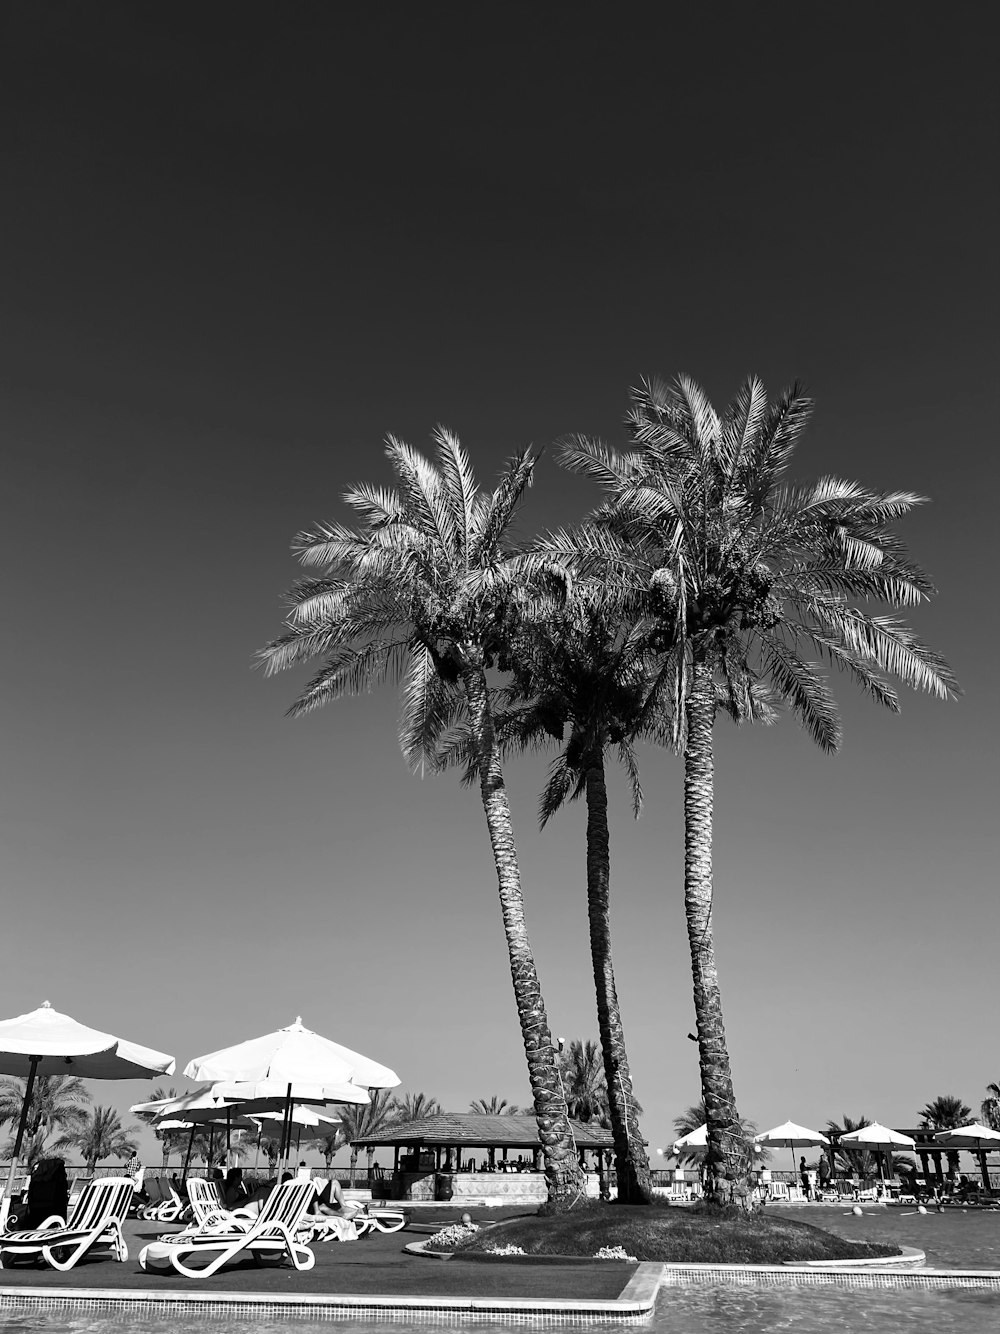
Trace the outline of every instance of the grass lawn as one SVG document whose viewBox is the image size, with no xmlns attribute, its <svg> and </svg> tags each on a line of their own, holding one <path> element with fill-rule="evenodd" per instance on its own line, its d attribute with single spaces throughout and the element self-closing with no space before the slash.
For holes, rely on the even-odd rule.
<svg viewBox="0 0 1000 1334">
<path fill-rule="evenodd" d="M 640 1260 L 671 1262 L 772 1264 L 794 1261 L 879 1257 L 900 1254 L 896 1246 L 845 1240 L 815 1226 L 764 1213 L 749 1215 L 740 1210 L 713 1211 L 700 1205 L 682 1207 L 654 1204 L 646 1207 L 609 1204 L 595 1201 L 566 1214 L 523 1216 L 480 1231 L 461 1250 L 462 1255 L 487 1254 L 492 1247 L 515 1244 L 527 1254 L 593 1257 L 602 1246 L 621 1246 L 628 1255 Z"/>
</svg>

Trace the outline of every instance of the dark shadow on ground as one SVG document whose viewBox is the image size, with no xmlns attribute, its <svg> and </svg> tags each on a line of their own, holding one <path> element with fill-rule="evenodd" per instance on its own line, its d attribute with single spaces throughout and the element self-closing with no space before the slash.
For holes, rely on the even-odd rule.
<svg viewBox="0 0 1000 1334">
<path fill-rule="evenodd" d="M 83 1260 L 66 1273 L 7 1259 L 0 1275 L 0 1288 L 95 1288 L 235 1292 L 338 1295 L 502 1298 L 615 1299 L 636 1270 L 633 1264 L 611 1261 L 590 1264 L 519 1264 L 515 1261 L 438 1261 L 410 1255 L 403 1249 L 407 1244 L 427 1240 L 427 1232 L 404 1230 L 391 1234 L 374 1233 L 352 1242 L 327 1242 L 315 1244 L 316 1266 L 303 1274 L 290 1267 L 259 1267 L 251 1260 L 231 1264 L 205 1280 L 188 1280 L 171 1269 L 162 1273 L 143 1273 L 136 1259 L 142 1247 L 177 1228 L 131 1219 L 124 1228 L 130 1257 L 122 1264 L 103 1253 L 97 1258 Z M 525 1213 L 522 1209 L 469 1210 L 479 1223 Z M 456 1223 L 461 1213 L 444 1208 L 432 1217 L 418 1216 L 414 1222 Z"/>
</svg>

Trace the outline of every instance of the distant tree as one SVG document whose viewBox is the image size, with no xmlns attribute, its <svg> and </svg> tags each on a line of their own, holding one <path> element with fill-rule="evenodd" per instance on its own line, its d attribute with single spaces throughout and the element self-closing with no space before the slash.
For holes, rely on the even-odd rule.
<svg viewBox="0 0 1000 1334">
<path fill-rule="evenodd" d="M 703 1100 L 686 1108 L 672 1123 L 678 1140 L 707 1124 L 706 1106 Z M 765 1148 L 759 1148 L 754 1145 L 754 1138 L 758 1132 L 757 1122 L 741 1117 L 739 1121 L 744 1148 L 748 1163 L 759 1165 L 769 1162 L 772 1154 Z M 704 1150 L 695 1149 L 683 1152 L 677 1156 L 679 1165 L 686 1166 L 701 1162 L 704 1156 Z"/>
<path fill-rule="evenodd" d="M 135 1134 L 139 1127 L 124 1127 L 119 1113 L 112 1108 L 98 1105 L 93 1108 L 78 1132 L 74 1137 L 74 1142 L 81 1152 L 88 1170 L 92 1172 L 99 1161 L 113 1157 L 125 1160 L 137 1151 L 138 1141 Z"/>
<path fill-rule="evenodd" d="M 989 1083 L 986 1090 L 987 1095 L 981 1104 L 980 1115 L 983 1124 L 993 1129 L 1000 1131 L 1000 1083 Z"/>
<path fill-rule="evenodd" d="M 972 1109 L 959 1098 L 952 1095 L 943 1095 L 926 1104 L 919 1114 L 921 1128 L 939 1130 L 952 1129 L 969 1124 L 972 1118 Z M 959 1168 L 959 1153 L 950 1149 L 947 1153 L 949 1173 L 957 1173 Z"/>
<path fill-rule="evenodd" d="M 401 1098 L 394 1098 L 395 1105 L 393 1119 L 399 1122 L 406 1122 L 418 1120 L 429 1116 L 441 1114 L 442 1109 L 436 1098 L 430 1097 L 422 1092 L 407 1094 Z"/>
<path fill-rule="evenodd" d="M 82 1079 L 72 1076 L 37 1076 L 34 1083 L 26 1124 L 26 1137 L 20 1156 L 29 1166 L 39 1157 L 62 1151 L 71 1146 L 86 1122 L 91 1096 Z M 19 1122 L 25 1091 L 25 1080 L 3 1077 L 0 1081 L 0 1124 L 9 1123 L 16 1129 Z M 0 1158 L 9 1162 L 13 1154 L 14 1137 L 0 1151 Z"/>
<path fill-rule="evenodd" d="M 338 1108 L 337 1113 L 341 1120 L 341 1125 L 337 1132 L 338 1148 L 345 1144 L 350 1144 L 350 1183 L 354 1184 L 359 1152 L 359 1142 L 369 1135 L 377 1134 L 397 1122 L 415 1118 L 401 1115 L 400 1109 L 402 1105 L 390 1090 L 372 1090 L 369 1105 L 345 1105 Z M 423 1105 L 419 1102 L 427 1097 L 423 1094 L 416 1094 L 414 1104 Z M 438 1111 L 437 1105 L 432 1098 L 428 1104 Z M 433 1114 L 421 1111 L 420 1115 Z"/>
<path fill-rule="evenodd" d="M 314 1141 L 314 1145 L 323 1158 L 327 1169 L 331 1168 L 333 1158 L 344 1142 L 339 1131 L 324 1136 Z"/>
<path fill-rule="evenodd" d="M 592 1040 L 573 1039 L 559 1054 L 558 1059 L 569 1114 L 574 1121 L 593 1122 L 604 1128 L 610 1127 L 610 1116 L 603 1058 L 599 1044 Z"/>
<path fill-rule="evenodd" d="M 161 1149 L 161 1167 L 166 1168 L 171 1153 L 183 1153 L 186 1149 L 190 1133 L 186 1130 L 170 1130 L 158 1129 L 154 1123 L 158 1113 L 154 1110 L 149 1111 L 138 1111 L 134 1114 L 140 1122 L 151 1127 Z M 159 1101 L 179 1097 L 178 1091 L 171 1086 L 168 1090 L 159 1085 L 153 1091 L 148 1101 Z"/>
<path fill-rule="evenodd" d="M 470 1103 L 469 1111 L 474 1114 L 495 1115 L 517 1115 L 522 1114 L 519 1107 L 496 1095 L 492 1095 L 490 1099 L 481 1098 Z"/>
</svg>

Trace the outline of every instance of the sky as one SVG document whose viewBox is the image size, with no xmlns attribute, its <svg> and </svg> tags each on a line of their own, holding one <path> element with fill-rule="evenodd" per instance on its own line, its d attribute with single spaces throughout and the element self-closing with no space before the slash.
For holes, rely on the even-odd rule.
<svg viewBox="0 0 1000 1334">
<path fill-rule="evenodd" d="M 737 1104 L 759 1126 L 865 1116 L 905 1128 L 934 1096 L 955 1093 L 975 1109 L 1000 1066 L 993 1040 L 997 941 L 997 634 L 987 582 L 996 564 L 997 87 L 977 32 L 949 16 L 845 6 L 674 11 L 583 4 L 431 6 L 28 4 L 4 6 L 0 374 L 5 510 L 0 532 L 7 596 L 0 810 L 3 952 L 0 1016 L 50 1003 L 86 1023 L 188 1060 L 295 1020 L 395 1068 L 403 1084 L 456 1111 L 493 1094 L 524 1104 L 529 1096 L 485 823 L 478 797 L 453 778 L 411 775 L 397 748 L 398 702 L 389 688 L 293 722 L 283 716 L 304 677 L 262 678 L 252 654 L 281 630 L 282 595 L 299 574 L 289 546 L 299 529 L 349 516 L 340 498 L 352 482 L 388 483 L 387 432 L 425 450 L 439 421 L 458 433 L 486 487 L 513 451 L 579 430 L 620 446 L 629 388 L 643 375 L 692 374 L 722 407 L 750 372 L 775 392 L 801 378 L 817 402 L 794 475 L 837 475 L 929 496 L 902 532 L 940 591 L 912 623 L 951 663 L 966 693 L 953 703 L 909 695 L 895 718 L 835 683 L 846 726 L 842 753 L 825 758 L 789 718 L 767 731 L 718 726 L 714 925 Z M 615 966 L 633 1077 L 653 1164 L 699 1087 L 683 904 L 682 782 L 677 758 L 642 752 L 646 810 L 635 824 L 622 775 L 613 775 L 611 846 Z M 547 763 L 536 756 L 507 768 L 530 935 L 553 1035 L 597 1038 L 585 910 L 585 811 L 574 805 L 539 834 L 534 814 Z M 522 537 L 583 517 L 601 496 L 560 468 L 548 447 L 518 522 Z M 92 1085 L 95 1101 L 126 1111 L 150 1084 Z"/>
</svg>

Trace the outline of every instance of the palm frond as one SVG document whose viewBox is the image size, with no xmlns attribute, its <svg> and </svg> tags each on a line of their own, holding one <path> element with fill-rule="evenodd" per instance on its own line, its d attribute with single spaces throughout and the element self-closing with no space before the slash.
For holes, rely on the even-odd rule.
<svg viewBox="0 0 1000 1334">
<path fill-rule="evenodd" d="M 775 684 L 815 743 L 828 752 L 837 751 L 841 741 L 841 726 L 835 703 L 823 678 L 812 664 L 806 662 L 774 636 L 762 640 L 762 655 Z"/>
<path fill-rule="evenodd" d="M 459 553 L 468 569 L 468 554 L 470 549 L 475 518 L 475 507 L 477 488 L 469 458 L 462 448 L 458 438 L 440 424 L 433 434 L 438 446 L 438 464 L 453 518 Z"/>
</svg>

